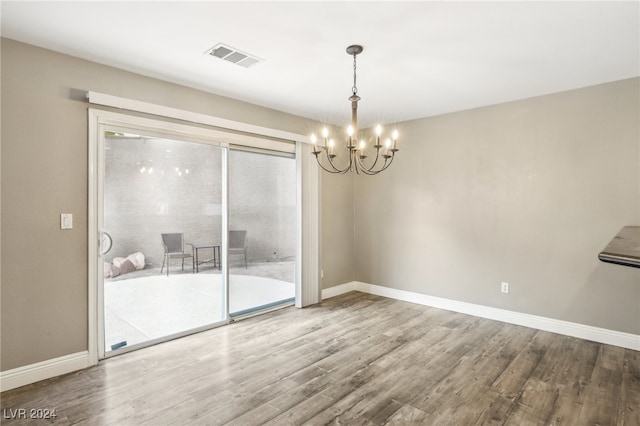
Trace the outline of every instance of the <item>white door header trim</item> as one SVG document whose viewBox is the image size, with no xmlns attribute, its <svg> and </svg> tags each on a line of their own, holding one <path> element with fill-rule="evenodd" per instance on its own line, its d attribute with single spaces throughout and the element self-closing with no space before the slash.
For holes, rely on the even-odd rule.
<svg viewBox="0 0 640 426">
<path fill-rule="evenodd" d="M 189 122 L 203 124 L 220 128 L 253 134 L 259 136 L 263 136 L 280 139 L 285 141 L 311 143 L 310 137 L 303 135 L 226 119 L 151 103 L 132 99 L 124 98 L 92 91 L 88 91 L 86 95 L 90 103 L 100 105 L 117 108 L 186 121 Z"/>
</svg>

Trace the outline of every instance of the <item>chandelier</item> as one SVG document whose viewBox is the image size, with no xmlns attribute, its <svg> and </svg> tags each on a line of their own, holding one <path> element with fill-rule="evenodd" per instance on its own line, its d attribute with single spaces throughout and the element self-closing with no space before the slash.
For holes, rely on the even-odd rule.
<svg viewBox="0 0 640 426">
<path fill-rule="evenodd" d="M 313 146 L 313 154 L 321 168 L 327 172 L 343 174 L 352 171 L 357 174 L 376 175 L 390 166 L 397 151 L 397 143 L 398 131 L 394 130 L 391 137 L 386 139 L 384 145 L 381 144 L 382 127 L 378 124 L 375 129 L 376 134 L 374 146 L 375 156 L 368 160 L 368 153 L 365 139 L 358 140 L 357 111 L 358 102 L 361 98 L 357 95 L 356 76 L 356 56 L 364 51 L 361 45 L 352 45 L 346 48 L 346 53 L 353 56 L 353 80 L 352 95 L 348 98 L 351 103 L 352 115 L 351 124 L 347 129 L 348 138 L 346 144 L 348 163 L 344 168 L 337 167 L 334 161 L 338 156 L 334 139 L 330 138 L 326 126 L 322 131 L 323 145 L 319 147 L 317 138 L 315 134 L 310 135 Z"/>
</svg>

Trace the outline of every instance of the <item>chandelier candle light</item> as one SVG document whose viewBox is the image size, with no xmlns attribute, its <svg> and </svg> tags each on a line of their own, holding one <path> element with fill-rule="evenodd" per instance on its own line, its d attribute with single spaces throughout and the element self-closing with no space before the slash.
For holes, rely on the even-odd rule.
<svg viewBox="0 0 640 426">
<path fill-rule="evenodd" d="M 348 98 L 351 103 L 352 111 L 352 117 L 351 124 L 347 130 L 348 139 L 346 143 L 349 159 L 348 164 L 343 169 L 336 167 L 334 160 L 337 156 L 335 142 L 329 135 L 327 128 L 322 129 L 323 146 L 318 147 L 318 139 L 315 134 L 311 134 L 311 140 L 314 146 L 312 152 L 321 168 L 327 172 L 344 174 L 352 170 L 357 174 L 375 175 L 388 168 L 392 162 L 397 150 L 397 143 L 398 133 L 395 129 L 392 134 L 392 139 L 387 138 L 383 147 L 380 142 L 382 127 L 378 124 L 375 129 L 376 133 L 374 148 L 375 152 L 375 159 L 369 160 L 370 166 L 365 166 L 365 161 L 368 157 L 366 153 L 366 143 L 363 138 L 358 141 L 357 112 L 358 102 L 361 98 L 357 95 L 356 78 L 356 56 L 364 51 L 361 45 L 352 45 L 346 48 L 346 53 L 353 56 L 353 80 L 352 95 Z M 326 156 L 326 166 L 322 161 Z M 325 155 L 321 155 L 324 150 Z"/>
</svg>

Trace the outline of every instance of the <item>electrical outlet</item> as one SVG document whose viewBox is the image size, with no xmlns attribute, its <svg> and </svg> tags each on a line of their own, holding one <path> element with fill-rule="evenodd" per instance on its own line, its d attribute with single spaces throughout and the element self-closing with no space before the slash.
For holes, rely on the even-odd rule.
<svg viewBox="0 0 640 426">
<path fill-rule="evenodd" d="M 501 285 L 501 292 L 504 293 L 508 294 L 509 292 L 509 284 L 506 282 L 502 282 Z"/>
</svg>

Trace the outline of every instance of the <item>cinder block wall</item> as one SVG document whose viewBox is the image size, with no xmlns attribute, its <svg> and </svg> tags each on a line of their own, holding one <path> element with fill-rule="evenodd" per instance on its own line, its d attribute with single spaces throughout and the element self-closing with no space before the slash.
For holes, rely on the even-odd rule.
<svg viewBox="0 0 640 426">
<path fill-rule="evenodd" d="M 106 143 L 105 158 L 104 229 L 113 238 L 113 246 L 107 257 L 107 261 L 136 252 L 143 252 L 149 267 L 160 267 L 163 255 L 160 233 L 183 232 L 186 242 L 204 243 L 221 241 L 222 184 L 221 177 L 221 149 L 215 146 L 153 138 L 136 138 L 108 137 Z M 229 156 L 229 193 L 230 229 L 245 229 L 248 233 L 248 261 L 277 260 L 292 258 L 295 254 L 295 220 L 296 188 L 295 159 L 246 152 L 232 151 Z M 231 262 L 241 262 L 240 258 L 232 257 Z"/>
<path fill-rule="evenodd" d="M 241 151 L 230 151 L 229 156 L 229 229 L 247 230 L 249 260 L 286 260 L 295 258 L 296 242 L 296 159 Z M 234 262 L 237 258 L 232 257 L 229 261 Z"/>
</svg>

